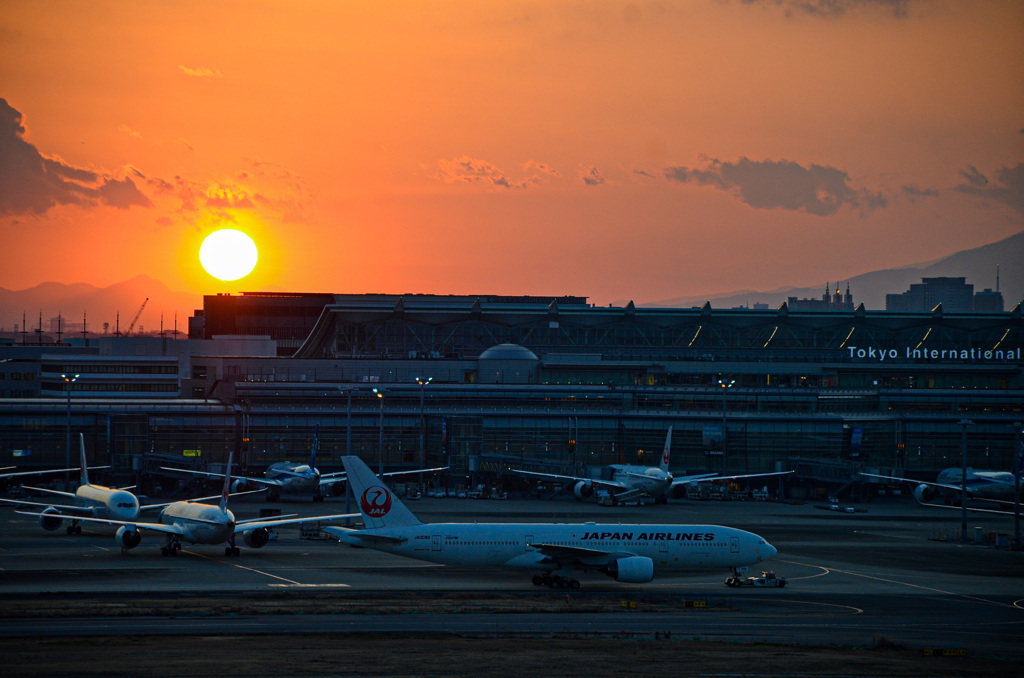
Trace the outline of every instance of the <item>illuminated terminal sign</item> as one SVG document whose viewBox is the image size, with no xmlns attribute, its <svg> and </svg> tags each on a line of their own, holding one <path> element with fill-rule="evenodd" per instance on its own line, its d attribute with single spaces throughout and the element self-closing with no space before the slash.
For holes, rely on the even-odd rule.
<svg viewBox="0 0 1024 678">
<path fill-rule="evenodd" d="M 867 360 L 873 360 L 878 362 L 904 360 L 940 360 L 964 362 L 1021 362 L 1021 348 L 1007 349 L 938 349 L 905 347 L 902 352 L 895 348 L 884 348 L 872 347 L 864 348 L 853 346 L 847 346 L 850 359 Z"/>
</svg>

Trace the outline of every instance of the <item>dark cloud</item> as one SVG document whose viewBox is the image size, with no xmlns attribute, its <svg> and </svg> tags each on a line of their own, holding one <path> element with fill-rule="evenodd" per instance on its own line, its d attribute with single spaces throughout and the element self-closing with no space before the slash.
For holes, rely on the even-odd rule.
<svg viewBox="0 0 1024 678">
<path fill-rule="evenodd" d="M 551 179 L 560 177 L 558 172 L 545 163 L 532 160 L 522 165 L 524 176 L 513 177 L 500 168 L 484 160 L 467 156 L 453 159 L 444 159 L 437 161 L 437 171 L 431 175 L 432 178 L 447 183 L 459 183 L 480 184 L 504 189 L 525 188 L 534 185 L 545 183 Z"/>
<path fill-rule="evenodd" d="M 898 18 L 906 18 L 910 0 L 740 0 L 743 5 L 772 5 L 780 7 L 789 15 L 798 14 L 827 17 L 835 17 L 842 16 L 852 11 L 861 9 L 876 10 L 882 10 Z"/>
<path fill-rule="evenodd" d="M 939 197 L 939 191 L 935 189 L 923 189 L 916 186 L 908 185 L 903 185 L 901 188 L 901 194 L 909 198 L 911 202 L 916 202 L 917 199 Z"/>
<path fill-rule="evenodd" d="M 581 180 L 588 186 L 594 186 L 603 184 L 606 180 L 602 173 L 595 167 L 581 163 L 578 168 L 577 173 Z"/>
<path fill-rule="evenodd" d="M 736 164 L 711 159 L 705 168 L 669 167 L 663 173 L 670 181 L 714 187 L 734 195 L 752 207 L 759 209 L 784 209 L 822 216 L 832 215 L 845 205 L 853 207 L 873 209 L 887 206 L 887 201 L 883 195 L 852 187 L 847 174 L 839 169 L 813 164 L 808 169 L 792 161 L 755 161 L 742 157 Z"/>
<path fill-rule="evenodd" d="M 1019 213 L 1024 214 L 1024 162 L 1012 167 L 1003 167 L 996 171 L 994 179 L 990 179 L 973 166 L 960 172 L 965 182 L 955 187 L 957 191 L 1007 205 Z"/>
<path fill-rule="evenodd" d="M 104 204 L 120 209 L 126 209 L 133 206 L 151 206 L 151 201 L 137 187 L 130 177 L 121 179 L 69 165 L 60 159 L 43 156 L 34 146 L 24 140 L 25 128 L 22 123 L 22 114 L 0 97 L 0 215 L 14 215 L 31 213 L 40 214 L 57 205 L 87 205 Z M 142 179 L 141 174 L 133 168 L 132 173 Z"/>
</svg>

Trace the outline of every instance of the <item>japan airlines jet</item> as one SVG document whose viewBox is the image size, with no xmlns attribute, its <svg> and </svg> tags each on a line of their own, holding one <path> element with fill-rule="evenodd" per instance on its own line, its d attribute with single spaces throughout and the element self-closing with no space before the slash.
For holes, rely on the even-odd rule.
<svg viewBox="0 0 1024 678">
<path fill-rule="evenodd" d="M 161 511 L 158 523 L 83 517 L 79 521 L 119 526 L 115 536 L 124 554 L 140 544 L 143 531 L 157 532 L 165 535 L 166 541 L 160 552 L 165 556 L 174 556 L 181 548 L 181 543 L 212 545 L 226 543 L 225 556 L 239 555 L 240 551 L 235 542 L 237 537 L 241 537 L 246 546 L 259 549 L 269 541 L 271 528 L 283 525 L 357 517 L 359 514 L 350 514 L 296 518 L 251 519 L 238 521 L 228 507 L 231 461 L 230 455 L 219 505 L 182 501 L 170 503 Z"/>
<path fill-rule="evenodd" d="M 422 524 L 357 456 L 343 457 L 354 495 L 358 498 L 365 528 L 361 530 L 330 526 L 322 529 L 345 543 L 436 563 L 483 568 L 524 568 L 536 571 L 532 583 L 553 588 L 579 588 L 580 582 L 572 577 L 573 571 L 598 571 L 626 584 L 651 582 L 656 572 L 671 570 L 704 570 L 729 567 L 735 571 L 773 557 L 778 551 L 756 534 L 733 528 L 711 525 L 660 525 L 512 523 L 470 523 Z"/>
<path fill-rule="evenodd" d="M 321 474 L 316 467 L 316 457 L 319 441 L 318 430 L 312 445 L 309 464 L 297 464 L 289 462 L 277 462 L 269 467 L 264 478 L 245 476 L 230 476 L 233 481 L 232 489 L 236 492 L 243 491 L 252 484 L 268 489 L 267 501 L 278 501 L 281 495 L 311 496 L 314 502 L 323 502 L 325 490 L 331 490 L 337 497 L 344 493 L 336 490 L 345 487 L 340 483 L 344 480 L 345 472 L 337 472 Z M 225 478 L 224 474 L 166 467 L 161 469 L 208 477 Z M 442 468 L 395 472 L 387 475 L 440 471 Z"/>
<path fill-rule="evenodd" d="M 918 502 L 927 506 L 949 506 L 955 503 L 959 504 L 962 491 L 963 468 L 952 467 L 943 470 L 939 473 L 935 482 L 925 481 L 916 481 L 905 478 L 865 473 L 859 474 L 867 477 L 906 482 L 916 484 L 912 493 Z M 1003 504 L 1013 504 L 1015 478 L 1013 473 L 1008 471 L 978 470 L 967 467 L 966 472 L 966 490 L 968 499 L 978 499 Z M 972 510 L 1010 514 L 1013 512 L 974 508 Z M 934 503 L 939 499 L 944 500 L 943 504 Z"/>
<path fill-rule="evenodd" d="M 643 497 L 653 497 L 656 503 L 666 503 L 669 497 L 677 499 L 685 497 L 685 487 L 688 483 L 790 474 L 792 471 L 724 476 L 714 473 L 691 475 L 674 478 L 669 469 L 672 427 L 669 427 L 659 465 L 655 467 L 615 464 L 608 467 L 612 472 L 612 480 L 602 480 L 573 476 L 535 472 L 512 469 L 518 475 L 536 477 L 572 483 L 575 496 L 579 500 L 589 498 L 602 491 L 611 493 L 614 501 L 618 503 Z"/>
<path fill-rule="evenodd" d="M 33 506 L 44 507 L 39 519 L 41 527 L 48 531 L 58 530 L 66 517 L 72 521 L 67 528 L 67 534 L 81 534 L 80 518 L 90 517 L 120 520 L 132 520 L 137 518 L 140 512 L 140 505 L 136 496 L 127 490 L 107 487 L 90 483 L 86 458 L 84 435 L 80 434 L 80 485 L 74 493 L 59 491 L 45 488 L 27 487 L 25 489 L 53 494 L 64 498 L 72 503 L 62 504 L 47 504 L 22 500 L 0 499 L 0 501 L 21 506 Z"/>
</svg>

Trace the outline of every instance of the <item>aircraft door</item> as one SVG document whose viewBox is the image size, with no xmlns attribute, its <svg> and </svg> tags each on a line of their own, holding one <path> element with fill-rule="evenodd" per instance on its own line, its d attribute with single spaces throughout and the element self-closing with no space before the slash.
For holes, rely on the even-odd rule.
<svg viewBox="0 0 1024 678">
<path fill-rule="evenodd" d="M 736 554 L 740 553 L 739 538 L 734 536 L 730 538 L 730 552 Z"/>
<path fill-rule="evenodd" d="M 442 549 L 443 540 L 441 535 L 432 535 L 431 540 L 431 551 L 441 551 Z"/>
<path fill-rule="evenodd" d="M 524 536 L 524 550 L 528 551 L 532 549 L 528 546 L 536 541 L 533 534 L 529 534 Z"/>
</svg>

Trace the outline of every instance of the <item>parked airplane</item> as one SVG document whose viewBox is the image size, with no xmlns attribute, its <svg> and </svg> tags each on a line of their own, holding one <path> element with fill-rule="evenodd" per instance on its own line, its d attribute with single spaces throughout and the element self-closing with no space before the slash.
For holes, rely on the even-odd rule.
<svg viewBox="0 0 1024 678">
<path fill-rule="evenodd" d="M 669 469 L 672 428 L 669 426 L 659 466 L 653 467 L 634 465 L 613 464 L 608 467 L 612 472 L 612 480 L 604 480 L 512 469 L 515 474 L 573 483 L 573 492 L 578 500 L 589 498 L 602 491 L 611 493 L 614 500 L 619 503 L 641 497 L 653 497 L 656 503 L 666 503 L 669 498 L 681 498 L 685 496 L 685 487 L 688 483 L 790 474 L 791 471 L 723 476 L 715 473 L 690 475 L 674 478 Z"/>
<path fill-rule="evenodd" d="M 283 525 L 357 517 L 358 514 L 263 519 L 261 518 L 238 521 L 228 507 L 231 479 L 230 473 L 232 460 L 230 456 L 219 505 L 187 501 L 172 502 L 161 511 L 158 523 L 85 517 L 80 517 L 80 521 L 119 526 L 115 536 L 124 553 L 139 545 L 144 531 L 160 532 L 166 536 L 166 544 L 160 548 L 163 556 L 174 556 L 180 551 L 182 542 L 212 545 L 226 543 L 225 556 L 240 555 L 240 550 L 235 543 L 237 537 L 241 537 L 246 546 L 259 549 L 269 541 L 271 528 Z M 29 515 L 44 515 L 19 511 Z"/>
<path fill-rule="evenodd" d="M 964 476 L 963 469 L 955 466 L 943 470 L 939 473 L 935 482 L 921 481 L 898 477 L 866 473 L 860 472 L 861 476 L 912 483 L 917 483 L 912 493 L 920 504 L 935 506 L 935 501 L 941 499 L 946 506 L 959 502 L 963 491 L 962 482 Z M 1008 471 L 978 470 L 968 467 L 966 471 L 966 492 L 969 499 L 980 499 L 998 503 L 1012 504 L 1014 496 L 1014 474 Z"/>
<path fill-rule="evenodd" d="M 468 523 L 422 524 L 357 456 L 343 457 L 354 495 L 358 499 L 365 527 L 361 530 L 330 526 L 323 529 L 346 543 L 431 562 L 458 566 L 527 568 L 541 571 L 533 576 L 533 584 L 557 588 L 579 588 L 580 582 L 572 577 L 573 571 L 598 571 L 626 584 L 651 582 L 656 571 L 666 570 L 732 568 L 736 577 L 745 566 L 772 558 L 778 551 L 758 535 L 738 529 L 713 525 L 626 525 L 523 523 Z"/>
<path fill-rule="evenodd" d="M 69 518 L 72 524 L 67 528 L 67 534 L 82 533 L 78 518 L 85 516 L 123 520 L 132 520 L 138 517 L 140 510 L 139 502 L 136 496 L 125 489 L 111 488 L 90 483 L 86 458 L 84 435 L 80 434 L 80 466 L 77 470 L 80 474 L 80 485 L 74 493 L 35 487 L 25 487 L 24 489 L 57 495 L 71 501 L 67 504 L 49 504 L 22 500 L 0 499 L 3 503 L 45 507 L 40 516 L 40 524 L 46 531 L 54 531 L 60 528 L 64 519 Z"/>
<path fill-rule="evenodd" d="M 343 493 L 336 490 L 345 487 L 339 483 L 344 482 L 345 471 L 321 474 L 316 467 L 316 455 L 319 443 L 318 431 L 313 440 L 309 464 L 297 464 L 289 462 L 278 462 L 271 465 L 263 478 L 248 476 L 230 476 L 233 481 L 232 489 L 236 492 L 242 491 L 252 484 L 264 487 L 268 490 L 267 501 L 278 501 L 281 495 L 311 496 L 314 502 L 322 502 L 324 498 L 324 491 L 330 489 L 337 497 Z M 224 474 L 167 467 L 161 469 L 208 477 L 225 478 Z M 409 470 L 386 475 L 440 471 L 443 468 Z"/>
</svg>

